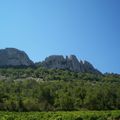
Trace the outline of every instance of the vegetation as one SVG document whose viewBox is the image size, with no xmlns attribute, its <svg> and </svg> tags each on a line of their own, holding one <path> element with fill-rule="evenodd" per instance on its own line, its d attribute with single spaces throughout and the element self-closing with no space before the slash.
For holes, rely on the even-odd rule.
<svg viewBox="0 0 120 120">
<path fill-rule="evenodd" d="M 68 71 L 62 70 L 50 70 L 42 68 L 9 68 L 0 69 L 0 110 L 3 111 L 57 111 L 63 111 L 84 110 L 82 109 L 89 110 L 116 110 L 120 109 L 120 76 L 115 74 L 108 74 L 101 75 L 86 73 L 76 73 Z"/>
<path fill-rule="evenodd" d="M 18 112 L 20 113 L 16 112 L 0 112 L 0 120 L 119 120 L 120 118 L 120 111 L 81 111 L 77 112 L 73 111 L 75 112 Z"/>
</svg>

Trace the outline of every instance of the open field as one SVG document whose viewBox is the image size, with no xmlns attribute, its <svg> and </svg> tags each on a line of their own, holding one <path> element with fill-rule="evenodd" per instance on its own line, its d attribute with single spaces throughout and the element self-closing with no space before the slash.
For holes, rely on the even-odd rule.
<svg viewBox="0 0 120 120">
<path fill-rule="evenodd" d="M 0 112 L 0 120 L 120 120 L 120 110 L 115 110 L 117 111 L 82 111 L 66 112 Z"/>
</svg>

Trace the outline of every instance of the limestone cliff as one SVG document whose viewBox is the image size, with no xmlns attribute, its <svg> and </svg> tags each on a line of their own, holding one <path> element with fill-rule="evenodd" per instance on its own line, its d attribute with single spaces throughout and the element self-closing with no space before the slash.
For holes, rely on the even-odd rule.
<svg viewBox="0 0 120 120">
<path fill-rule="evenodd" d="M 51 69 L 65 69 L 70 70 L 76 72 L 82 72 L 97 73 L 101 73 L 96 69 L 94 68 L 92 64 L 87 61 L 83 61 L 81 60 L 79 61 L 75 55 L 66 56 L 66 58 L 65 58 L 61 55 L 52 55 L 48 57 L 47 57 L 44 61 L 40 63 L 43 67 Z"/>
<path fill-rule="evenodd" d="M 15 48 L 7 48 L 5 49 L 0 49 L 0 67 L 5 66 L 28 66 L 33 65 L 33 62 L 32 62 L 24 51 L 21 51 Z"/>
</svg>

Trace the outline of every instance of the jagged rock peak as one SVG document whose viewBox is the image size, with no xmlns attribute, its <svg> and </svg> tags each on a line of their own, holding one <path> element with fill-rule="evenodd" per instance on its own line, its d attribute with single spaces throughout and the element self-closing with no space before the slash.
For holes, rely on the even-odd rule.
<svg viewBox="0 0 120 120">
<path fill-rule="evenodd" d="M 45 58 L 46 61 L 49 61 L 54 59 L 60 61 L 60 60 L 64 60 L 64 57 L 61 55 L 52 55 L 50 56 Z"/>
<path fill-rule="evenodd" d="M 81 60 L 79 61 L 75 55 L 66 56 L 66 58 L 63 57 L 65 56 L 59 55 L 52 55 L 48 57 L 41 63 L 43 67 L 49 68 L 52 69 L 66 69 L 77 72 L 86 72 L 97 73 L 101 73 L 96 69 L 94 68 L 92 64 L 87 61 L 83 61 Z"/>
<path fill-rule="evenodd" d="M 33 65 L 33 63 L 29 58 L 27 54 L 23 51 L 19 50 L 15 48 L 7 48 L 3 49 L 0 49 L 0 67 L 5 66 L 29 66 Z"/>
<path fill-rule="evenodd" d="M 67 57 L 69 58 L 67 59 L 72 60 L 76 60 L 78 58 L 74 55 L 71 55 Z"/>
<path fill-rule="evenodd" d="M 64 67 L 65 59 L 62 55 L 52 55 L 48 57 L 42 62 L 42 65 L 47 68 L 51 68 L 55 69 L 56 68 L 60 69 L 64 69 L 65 65 Z"/>
</svg>

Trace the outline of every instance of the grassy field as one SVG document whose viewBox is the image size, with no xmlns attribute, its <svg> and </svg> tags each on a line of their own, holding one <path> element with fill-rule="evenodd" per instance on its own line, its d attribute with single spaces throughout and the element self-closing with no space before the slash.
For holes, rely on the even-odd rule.
<svg viewBox="0 0 120 120">
<path fill-rule="evenodd" d="M 0 112 L 0 120 L 120 120 L 120 111 L 75 111 L 73 112 Z"/>
</svg>

